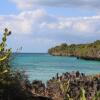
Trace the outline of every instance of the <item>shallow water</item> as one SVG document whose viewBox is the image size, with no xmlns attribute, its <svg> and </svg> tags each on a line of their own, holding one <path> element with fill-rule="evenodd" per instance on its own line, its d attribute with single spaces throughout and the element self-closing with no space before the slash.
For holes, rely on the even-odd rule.
<svg viewBox="0 0 100 100">
<path fill-rule="evenodd" d="M 44 82 L 45 82 L 54 76 L 55 76 L 57 72 L 60 74 L 66 72 L 77 71 L 77 70 L 81 72 L 83 72 L 87 74 L 93 74 L 100 73 L 100 61 L 90 61 L 74 58 L 76 57 L 68 57 L 56 56 L 52 56 L 48 54 L 39 54 L 29 53 L 31 54 L 25 53 L 21 53 L 23 54 L 13 54 L 13 58 L 14 57 L 12 61 L 11 62 L 12 65 L 14 69 L 20 70 L 24 70 L 27 75 L 28 75 L 29 80 L 31 80 L 31 81 L 36 79 L 41 80 Z"/>
</svg>

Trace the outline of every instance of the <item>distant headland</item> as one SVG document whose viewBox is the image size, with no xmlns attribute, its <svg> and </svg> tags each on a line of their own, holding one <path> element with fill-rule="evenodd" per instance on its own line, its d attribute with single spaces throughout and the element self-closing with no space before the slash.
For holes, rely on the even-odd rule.
<svg viewBox="0 0 100 100">
<path fill-rule="evenodd" d="M 86 44 L 73 44 L 69 45 L 66 43 L 61 44 L 61 45 L 50 48 L 48 51 L 49 54 L 55 56 L 73 56 L 78 58 L 79 59 L 94 60 L 100 60 L 100 40 L 98 40 L 92 43 Z"/>
</svg>

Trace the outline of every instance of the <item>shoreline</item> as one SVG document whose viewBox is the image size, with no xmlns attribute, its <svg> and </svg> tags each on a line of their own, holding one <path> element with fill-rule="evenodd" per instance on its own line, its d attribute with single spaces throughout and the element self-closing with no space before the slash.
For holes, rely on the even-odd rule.
<svg viewBox="0 0 100 100">
<path fill-rule="evenodd" d="M 75 71 L 71 72 L 68 72 L 64 73 L 61 75 L 60 76 L 57 72 L 56 76 L 52 77 L 53 78 L 47 81 L 47 85 L 45 85 L 42 81 L 34 80 L 31 84 L 30 86 L 32 87 L 30 91 L 34 94 L 32 95 L 39 96 L 50 97 L 51 99 L 52 100 L 64 100 L 66 98 L 69 100 L 68 98 L 73 98 L 73 100 L 81 100 L 79 99 L 80 97 L 80 92 L 85 91 L 84 95 L 85 95 L 86 100 L 93 100 L 91 99 L 87 99 L 90 98 L 94 98 L 96 95 L 100 90 L 100 74 L 90 75 L 86 75 L 83 73 L 78 72 L 80 71 L 74 72 Z"/>
<path fill-rule="evenodd" d="M 48 52 L 50 55 L 57 56 L 73 56 L 78 58 L 79 59 L 91 60 L 95 60 L 100 61 L 100 40 L 96 40 L 98 41 L 94 41 L 93 43 L 89 43 L 88 45 L 88 43 L 84 44 L 72 44 L 68 45 L 67 43 L 63 43 L 60 45 L 53 47 L 49 49 L 48 48 Z"/>
<path fill-rule="evenodd" d="M 100 61 L 100 58 L 94 57 L 88 57 L 80 56 L 68 55 L 55 54 L 48 54 L 52 56 L 56 56 L 69 57 L 74 57 L 78 59 L 88 60 L 93 61 Z"/>
</svg>

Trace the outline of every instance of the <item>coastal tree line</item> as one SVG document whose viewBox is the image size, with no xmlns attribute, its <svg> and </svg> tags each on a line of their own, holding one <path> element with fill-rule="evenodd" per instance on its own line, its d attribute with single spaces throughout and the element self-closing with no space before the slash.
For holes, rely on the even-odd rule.
<svg viewBox="0 0 100 100">
<path fill-rule="evenodd" d="M 74 56 L 78 58 L 88 59 L 86 60 L 90 59 L 91 61 L 91 59 L 96 60 L 100 60 L 100 40 L 95 41 L 94 43 L 82 44 L 73 44 L 69 45 L 66 43 L 64 43 L 58 46 L 53 47 L 48 50 L 48 53 L 55 56 Z"/>
</svg>

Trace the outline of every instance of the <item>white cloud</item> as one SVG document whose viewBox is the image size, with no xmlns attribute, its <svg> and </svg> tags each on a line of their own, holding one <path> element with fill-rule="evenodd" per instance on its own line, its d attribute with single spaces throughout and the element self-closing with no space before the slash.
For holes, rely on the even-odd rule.
<svg viewBox="0 0 100 100">
<path fill-rule="evenodd" d="M 87 8 L 91 9 L 89 8 L 98 9 L 99 11 L 100 7 L 100 0 L 10 0 L 13 1 L 15 3 L 16 3 L 17 6 L 21 9 L 25 9 L 34 7 L 38 5 L 41 6 L 50 6 L 54 7 L 52 6 L 57 7 L 78 7 L 79 8 L 80 7 L 88 9 Z"/>
<path fill-rule="evenodd" d="M 50 30 L 52 34 L 53 33 L 55 32 L 55 34 L 59 33 L 63 35 L 62 33 L 64 33 L 64 36 L 66 33 L 66 37 L 69 33 L 72 34 L 74 37 L 74 35 L 78 36 L 76 35 L 83 35 L 83 37 L 86 32 L 87 36 L 89 35 L 89 36 L 94 34 L 94 35 L 98 33 L 100 24 L 99 25 L 100 20 L 100 16 L 92 16 L 90 17 L 71 17 L 73 18 L 69 17 L 70 18 L 66 17 L 58 17 L 58 21 L 47 23 L 49 22 L 42 23 L 41 25 L 41 29 L 49 30 L 50 33 Z"/>
<path fill-rule="evenodd" d="M 91 30 L 90 27 L 89 23 L 85 22 L 81 21 L 83 22 L 75 22 L 77 23 L 73 25 L 73 27 L 76 31 L 81 32 L 89 32 Z"/>
<path fill-rule="evenodd" d="M 1 29 L 5 27 L 7 27 L 14 31 L 14 33 L 21 34 L 29 34 L 33 32 L 33 30 L 34 32 L 37 24 L 38 23 L 42 21 L 41 18 L 45 16 L 45 11 L 42 9 L 37 9 L 37 10 L 25 12 L 23 12 L 17 15 L 6 15 L 8 16 L 4 15 L 1 15 L 0 18 Z"/>
<path fill-rule="evenodd" d="M 33 46 L 30 52 L 34 50 L 37 52 L 35 48 L 36 48 L 41 51 L 41 43 L 43 43 L 42 50 L 42 51 L 46 50 L 53 45 L 53 46 L 59 43 L 65 42 L 70 43 L 70 42 L 73 43 L 79 42 L 89 41 L 97 39 L 100 39 L 100 15 L 93 16 L 89 17 L 65 17 L 54 15 L 52 15 L 48 13 L 43 9 L 34 9 L 36 10 L 29 11 L 25 11 L 20 13 L 16 15 L 0 15 L 0 30 L 2 30 L 6 27 L 12 30 L 14 35 L 12 35 L 9 43 L 10 44 L 9 47 L 13 47 L 14 49 L 15 45 L 18 47 L 22 46 L 26 48 L 25 50 L 28 51 L 28 49 L 30 46 L 31 45 Z M 14 41 L 15 43 L 12 42 Z"/>
<path fill-rule="evenodd" d="M 70 35 L 77 36 L 84 36 L 86 33 L 86 36 L 90 36 L 99 34 L 100 32 L 100 16 L 98 15 L 99 16 L 83 17 L 61 17 L 49 14 L 43 9 L 36 9 L 32 11 L 26 11 L 21 13 L 17 15 L 0 15 L 0 28 L 8 27 L 9 28 L 12 30 L 13 30 L 14 33 L 24 35 L 22 34 L 27 34 L 27 35 L 31 34 L 35 36 L 33 37 L 42 37 L 40 38 L 47 37 L 56 39 L 57 36 L 58 38 L 62 36 L 61 40 L 62 39 Z"/>
<path fill-rule="evenodd" d="M 7 27 L 12 30 L 15 35 L 14 38 L 12 35 L 11 37 L 10 44 L 12 44 L 14 49 L 15 45 L 13 45 L 13 41 L 15 41 L 16 45 L 17 45 L 25 46 L 26 50 L 31 46 L 29 45 L 33 45 L 32 50 L 30 51 L 37 50 L 38 50 L 46 48 L 46 49 L 53 45 L 55 45 L 64 41 L 70 43 L 77 43 L 77 42 L 81 43 L 85 41 L 89 41 L 97 39 L 100 39 L 100 15 L 98 15 L 87 17 L 67 17 L 54 15 L 51 14 L 46 12 L 46 8 L 47 8 L 47 10 L 49 13 L 48 8 L 50 11 L 54 10 L 49 7 L 53 7 L 51 8 L 55 7 L 59 10 L 58 8 L 63 7 L 68 8 L 72 8 L 74 12 L 74 8 L 77 8 L 82 10 L 85 9 L 85 11 L 91 10 L 91 13 L 94 9 L 96 13 L 99 13 L 100 5 L 100 0 L 9 0 L 16 4 L 16 5 L 21 13 L 14 15 L 15 14 L 9 15 L 0 15 L 0 30 L 2 30 L 6 27 Z M 41 49 L 41 43 L 42 41 L 43 46 Z M 49 6 L 47 7 L 45 7 L 45 6 Z M 72 14 L 74 15 L 76 13 Z M 78 15 L 81 13 L 77 14 Z M 36 48 L 37 48 L 36 50 L 35 49 Z"/>
<path fill-rule="evenodd" d="M 29 8 L 33 6 L 33 1 L 31 0 L 19 0 L 21 1 L 17 0 L 10 0 L 17 4 L 17 6 L 21 9 Z"/>
</svg>

